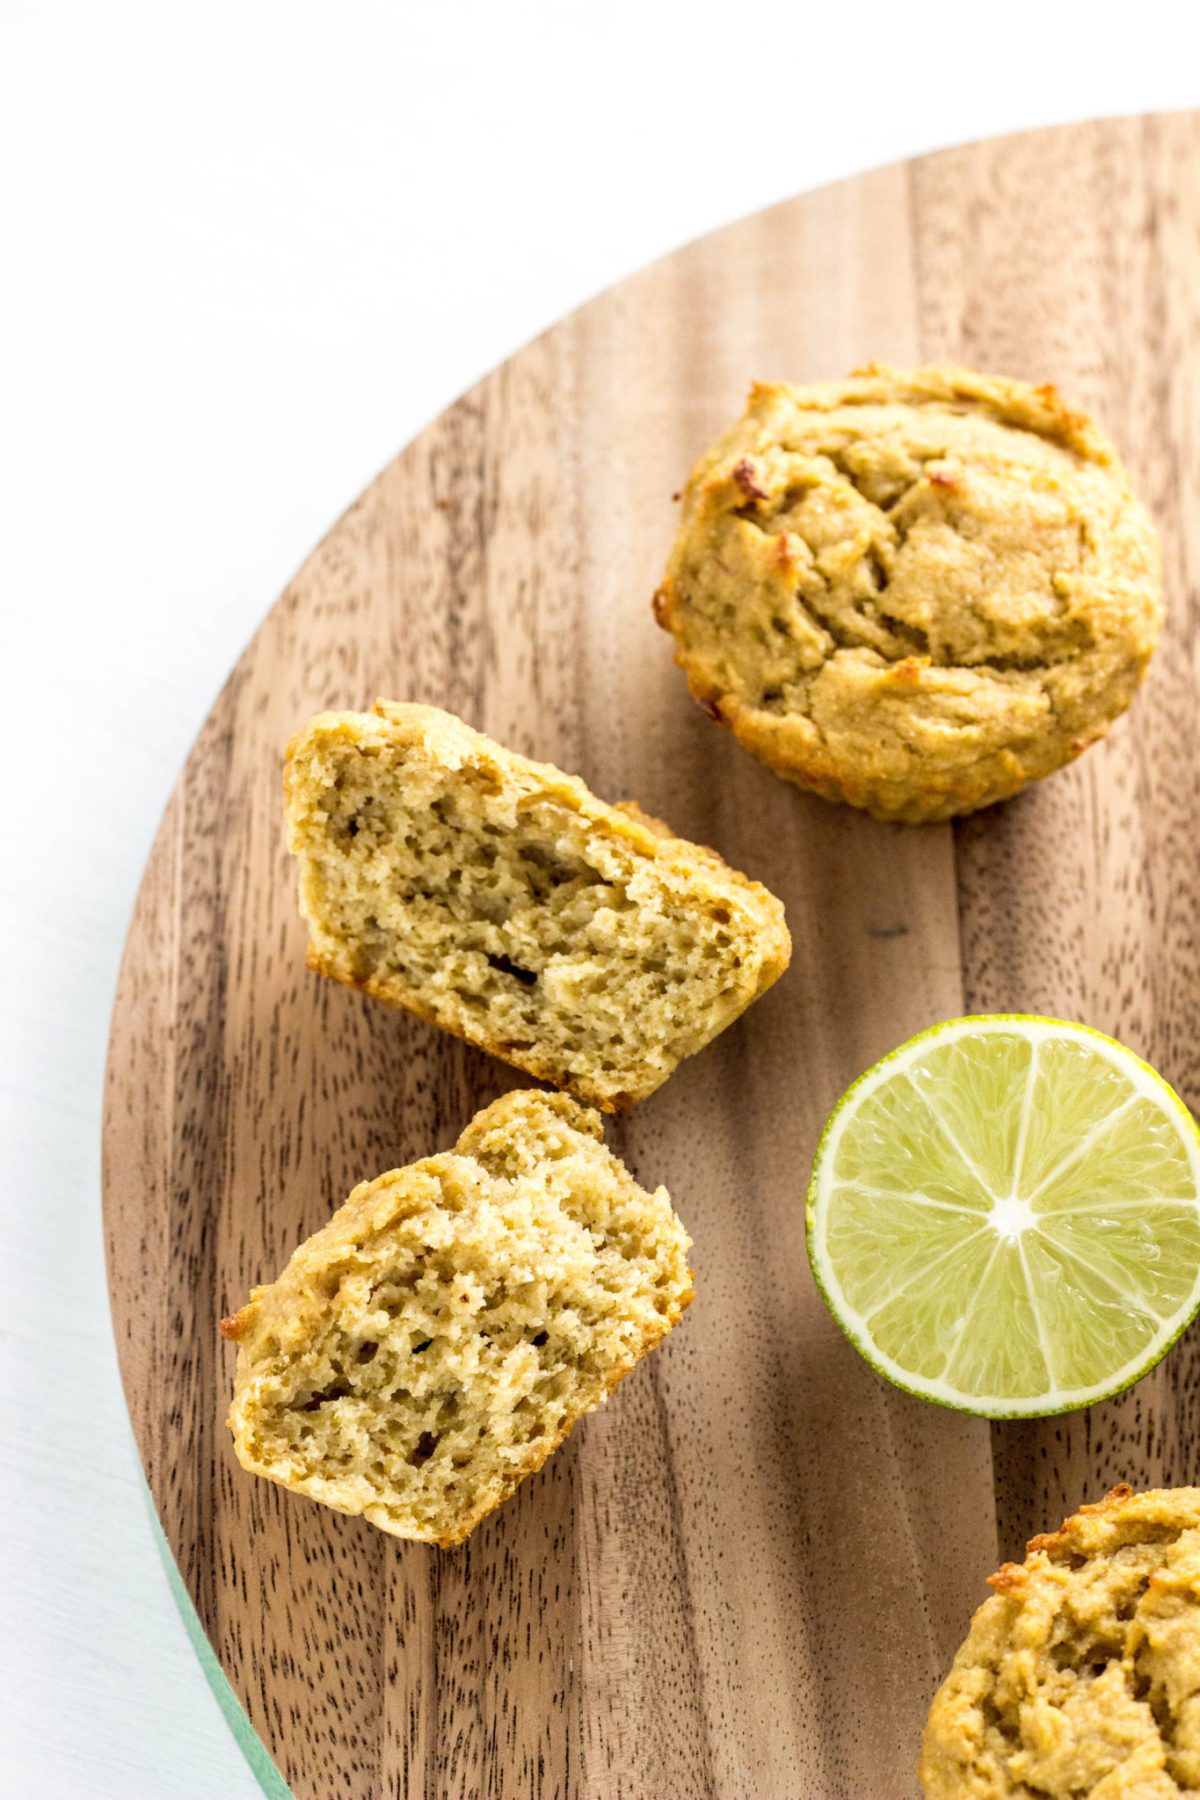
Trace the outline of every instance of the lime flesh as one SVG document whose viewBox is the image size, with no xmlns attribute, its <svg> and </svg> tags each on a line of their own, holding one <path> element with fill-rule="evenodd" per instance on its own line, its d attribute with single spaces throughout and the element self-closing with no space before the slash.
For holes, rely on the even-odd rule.
<svg viewBox="0 0 1200 1800">
<path fill-rule="evenodd" d="M 835 1318 L 862 1354 L 888 1379 L 930 1400 L 990 1417 L 1039 1416 L 1083 1407 L 1127 1387 L 1156 1364 L 1200 1307 L 1200 1133 L 1188 1109 L 1160 1077 L 1125 1047 L 1083 1026 L 1019 1015 L 954 1020 L 910 1040 L 859 1079 L 834 1110 L 819 1144 L 808 1195 L 808 1249 L 816 1279 Z"/>
</svg>

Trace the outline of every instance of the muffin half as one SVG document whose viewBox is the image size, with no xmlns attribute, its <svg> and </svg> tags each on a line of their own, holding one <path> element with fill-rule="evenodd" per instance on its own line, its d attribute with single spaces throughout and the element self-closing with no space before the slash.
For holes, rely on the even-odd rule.
<svg viewBox="0 0 1200 1800">
<path fill-rule="evenodd" d="M 371 714 L 321 713 L 288 746 L 285 788 L 289 848 L 301 859 L 300 905 L 310 928 L 309 966 L 429 1020 L 604 1111 L 620 1111 L 654 1091 L 683 1058 L 701 1049 L 777 979 L 789 962 L 790 942 L 780 901 L 706 849 L 679 838 L 634 806 L 610 807 L 573 777 L 508 751 L 449 714 L 421 705 L 378 702 Z"/>
<path fill-rule="evenodd" d="M 600 1117 L 563 1096 L 518 1090 L 479 1113 L 450 1151 L 359 1185 L 325 1228 L 298 1248 L 281 1275 L 220 1327 L 240 1347 L 230 1423 L 242 1467 L 345 1513 L 360 1514 L 388 1533 L 449 1546 L 459 1542 L 516 1487 L 671 1329 L 692 1297 L 687 1238 L 664 1187 L 647 1193 L 603 1144 Z"/>
</svg>

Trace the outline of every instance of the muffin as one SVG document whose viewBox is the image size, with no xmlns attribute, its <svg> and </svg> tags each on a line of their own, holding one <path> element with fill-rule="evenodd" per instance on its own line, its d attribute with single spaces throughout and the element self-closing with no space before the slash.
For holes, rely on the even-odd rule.
<svg viewBox="0 0 1200 1800">
<path fill-rule="evenodd" d="M 609 807 L 572 776 L 509 752 L 449 714 L 425 706 L 379 702 L 371 714 L 320 714 L 288 745 L 285 790 L 289 848 L 301 859 L 300 906 L 310 928 L 309 966 L 415 1014 L 606 1111 L 619 1111 L 656 1090 L 683 1058 L 700 1050 L 776 980 L 789 963 L 790 941 L 780 901 L 706 849 L 683 840 L 633 806 Z"/>
<path fill-rule="evenodd" d="M 230 1424 L 242 1467 L 344 1513 L 359 1514 L 390 1534 L 450 1546 L 459 1542 L 558 1446 L 581 1415 L 595 1408 L 676 1323 L 692 1296 L 687 1239 L 664 1187 L 647 1193 L 602 1143 L 601 1118 L 562 1095 L 518 1090 L 479 1113 L 450 1151 L 359 1185 L 325 1228 L 297 1249 L 281 1276 L 220 1327 L 240 1347 Z"/>
<path fill-rule="evenodd" d="M 1128 707 L 1153 651 L 1163 611 L 1157 535 L 1112 446 L 1087 416 L 1066 410 L 1055 390 L 939 365 L 906 372 L 874 364 L 843 382 L 815 386 L 755 385 L 745 415 L 698 461 L 686 484 L 682 520 L 655 607 L 698 702 L 768 766 L 805 788 L 892 821 L 938 821 L 999 801 L 1076 757 Z"/>
<path fill-rule="evenodd" d="M 1200 1791 L 1200 1488 L 1137 1493 L 1122 1485 L 1097 1504 L 1083 1507 L 1055 1533 L 1033 1539 L 1024 1565 L 1006 1565 L 990 1580 L 997 1594 L 979 1609 L 948 1678 L 933 1701 L 919 1767 L 927 1800 L 1166 1800 Z"/>
</svg>

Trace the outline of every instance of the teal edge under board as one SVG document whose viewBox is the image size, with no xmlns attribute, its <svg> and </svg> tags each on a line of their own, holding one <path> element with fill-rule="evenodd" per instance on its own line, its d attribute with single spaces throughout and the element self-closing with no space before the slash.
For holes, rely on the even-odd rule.
<svg viewBox="0 0 1200 1800">
<path fill-rule="evenodd" d="M 212 1648 L 182 1578 L 160 1523 L 149 1488 L 145 1487 L 145 1497 L 154 1535 L 170 1586 L 192 1645 L 208 1683 L 241 1751 L 268 1800 L 295 1800 L 292 1791 L 283 1780 L 255 1732 Z"/>
</svg>

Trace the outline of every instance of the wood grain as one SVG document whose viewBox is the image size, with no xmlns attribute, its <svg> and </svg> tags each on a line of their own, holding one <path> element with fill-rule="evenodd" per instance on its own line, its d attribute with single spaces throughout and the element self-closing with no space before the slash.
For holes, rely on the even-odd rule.
<svg viewBox="0 0 1200 1800">
<path fill-rule="evenodd" d="M 1037 380 L 1053 379 L 1110 427 L 1163 534 L 1169 618 L 1150 680 L 1136 706 L 1095 752 L 1011 804 L 959 824 L 957 843 L 966 996 L 972 1011 L 1023 1010 L 1075 1018 L 1120 1038 L 1159 1069 L 1194 1110 L 1200 1111 L 1200 828 L 1198 601 L 1200 593 L 1200 118 L 1192 115 L 1129 120 L 1043 133 L 933 159 L 914 168 L 915 248 L 927 350 Z M 1120 1400 L 1078 1415 L 1037 1425 L 995 1427 L 993 1436 L 1002 1550 L 1008 1555 L 1078 1502 L 1125 1478 L 1146 1485 L 1177 1485 L 1200 1479 L 1196 1408 L 1200 1340 L 1194 1330 L 1158 1370 Z"/>
<path fill-rule="evenodd" d="M 1070 128 L 950 152 L 844 183 L 741 222 L 633 277 L 534 343 L 463 398 L 388 467 L 318 549 L 264 621 L 198 739 L 162 824 L 132 922 L 114 1016 L 106 1108 L 105 1211 L 114 1317 L 134 1427 L 162 1523 L 206 1630 L 255 1728 L 297 1796 L 686 1800 L 750 1795 L 889 1800 L 911 1795 L 923 1714 L 997 1555 L 1118 1477 L 1147 1482 L 1195 1479 L 1197 1344 L 1190 1338 L 1130 1397 L 1069 1420 L 995 1429 L 896 1394 L 853 1354 L 816 1297 L 803 1250 L 803 1190 L 820 1123 L 853 1076 L 916 1029 L 961 1011 L 1025 1008 L 1080 1018 L 1122 1036 L 1200 1104 L 1200 993 L 1194 901 L 1200 882 L 1196 621 L 1200 388 L 1200 125 L 1183 115 Z M 448 1553 L 405 1544 L 247 1477 L 223 1426 L 232 1370 L 214 1325 L 366 1176 L 448 1145 L 476 1109 L 514 1084 L 513 1072 L 424 1025 L 308 974 L 279 813 L 282 744 L 314 710 L 367 704 L 377 694 L 430 701 L 713 844 L 784 897 L 796 950 L 787 978 L 608 1137 L 644 1180 L 667 1182 L 696 1241 L 697 1299 L 682 1327 L 463 1548 Z M 826 378 L 872 357 L 911 362 L 935 355 L 1058 382 L 1110 424 L 1165 532 L 1172 618 L 1153 679 L 1131 718 L 1069 772 L 958 829 L 888 827 L 792 791 L 693 708 L 647 605 L 674 529 L 672 490 L 757 377 Z"/>
</svg>

